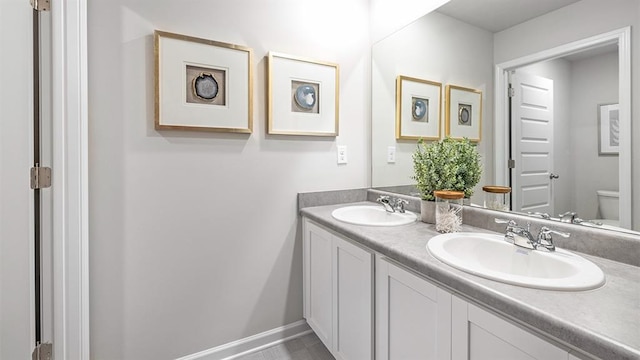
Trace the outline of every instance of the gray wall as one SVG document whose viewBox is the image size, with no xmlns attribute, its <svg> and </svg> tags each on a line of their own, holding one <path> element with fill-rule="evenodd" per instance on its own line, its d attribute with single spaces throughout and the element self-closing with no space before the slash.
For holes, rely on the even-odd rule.
<svg viewBox="0 0 640 360">
<path fill-rule="evenodd" d="M 494 39 L 494 62 L 500 63 L 515 59 L 547 49 L 574 41 L 628 26 L 632 27 L 631 41 L 632 53 L 631 63 L 632 81 L 631 85 L 633 94 L 640 86 L 640 51 L 640 37 L 637 33 L 637 29 L 640 25 L 640 2 L 636 0 L 614 0 L 610 1 L 592 0 L 583 0 L 553 12 L 495 34 Z M 640 228 L 640 174 L 640 156 L 635 156 L 632 163 L 633 225 L 635 229 Z M 631 116 L 632 122 L 632 154 L 638 154 L 637 146 L 640 142 L 640 127 L 637 120 L 640 116 L 640 97 L 632 95 L 631 104 L 632 112 Z"/>
<path fill-rule="evenodd" d="M 483 92 L 482 140 L 478 143 L 484 170 L 472 201 L 479 204 L 483 203 L 481 187 L 493 182 L 493 58 L 492 60 L 493 37 L 492 33 L 442 14 L 435 12 L 425 16 L 398 32 L 375 44 L 372 51 L 372 145 L 372 162 L 373 166 L 372 185 L 376 187 L 385 186 L 414 184 L 412 155 L 416 148 L 416 140 L 395 140 L 395 80 L 398 74 L 442 83 L 441 136 L 444 136 L 445 110 L 445 86 L 449 84 L 479 89 Z M 396 162 L 392 164 L 387 163 L 387 146 L 396 146 Z"/>
<path fill-rule="evenodd" d="M 187 355 L 302 320 L 302 255 L 296 204 L 298 192 L 368 187 L 369 181 L 369 151 L 370 53 L 368 1 L 337 2 L 257 1 L 183 1 L 95 0 L 88 3 L 89 50 L 90 250 L 91 358 L 96 359 L 168 359 Z M 253 47 L 254 53 L 254 133 L 249 135 L 154 130 L 154 64 L 152 31 L 156 29 Z M 269 50 L 340 63 L 340 137 L 265 136 L 266 73 L 265 56 Z M 349 164 L 337 166 L 336 145 L 347 145 Z"/>
<path fill-rule="evenodd" d="M 619 173 L 618 156 L 598 155 L 598 104 L 618 103 L 618 53 L 614 52 L 572 62 L 572 85 L 571 94 L 573 134 L 572 153 L 577 154 L 572 163 L 572 170 L 575 175 L 575 185 L 573 189 L 576 209 L 581 217 L 587 219 L 601 218 L 597 213 L 597 197 L 596 190 L 619 190 Z"/>
</svg>

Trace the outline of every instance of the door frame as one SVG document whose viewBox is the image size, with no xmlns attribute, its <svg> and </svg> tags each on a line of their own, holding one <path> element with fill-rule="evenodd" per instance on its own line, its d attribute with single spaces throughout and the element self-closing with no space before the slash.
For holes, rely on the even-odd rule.
<svg viewBox="0 0 640 360">
<path fill-rule="evenodd" d="M 631 228 L 632 222 L 631 137 L 631 30 L 629 26 L 566 44 L 501 63 L 495 65 L 494 73 L 495 91 L 495 119 L 494 166 L 496 183 L 506 184 L 508 180 L 509 169 L 507 165 L 508 157 L 509 136 L 507 124 L 509 111 L 508 106 L 508 71 L 534 63 L 560 57 L 603 45 L 618 43 L 619 76 L 618 83 L 619 90 L 620 142 L 619 163 L 620 223 L 621 227 Z"/>
<path fill-rule="evenodd" d="M 88 196 L 88 124 L 87 39 L 87 0 L 67 0 L 52 3 L 51 10 L 52 57 L 52 149 L 52 191 L 55 195 L 53 201 L 53 308 L 54 326 L 53 330 L 54 358 L 62 360 L 89 359 L 89 305 Z"/>
</svg>

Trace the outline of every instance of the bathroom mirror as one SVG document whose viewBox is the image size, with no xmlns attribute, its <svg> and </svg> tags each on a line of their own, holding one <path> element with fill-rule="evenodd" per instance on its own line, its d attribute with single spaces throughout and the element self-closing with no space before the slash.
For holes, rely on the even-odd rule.
<svg viewBox="0 0 640 360">
<path fill-rule="evenodd" d="M 620 87 L 619 37 L 613 37 L 564 52 L 571 54 L 553 53 L 549 48 L 540 48 L 533 52 L 520 44 L 514 45 L 515 50 L 506 50 L 508 34 L 503 35 L 502 30 L 578 1 L 558 1 L 548 4 L 536 1 L 517 1 L 453 0 L 441 8 L 421 18 L 373 45 L 372 54 L 372 187 L 410 195 L 419 196 L 414 188 L 412 154 L 416 148 L 416 140 L 396 140 L 396 78 L 400 75 L 440 83 L 444 91 L 446 84 L 478 89 L 483 95 L 481 139 L 477 144 L 485 170 L 470 202 L 483 205 L 482 185 L 508 185 L 518 187 L 512 206 L 514 211 L 547 214 L 559 220 L 560 213 L 575 212 L 578 218 L 587 221 L 584 225 L 621 231 L 631 228 L 631 168 L 630 134 L 622 135 L 617 152 L 608 150 L 603 141 L 611 141 L 612 122 L 616 121 L 616 105 L 622 99 L 628 107 L 630 100 L 617 92 Z M 508 166 L 508 158 L 516 159 L 530 168 L 520 170 L 534 174 L 539 164 L 546 162 L 539 155 L 547 150 L 520 151 L 515 135 L 524 126 L 508 120 L 507 89 L 500 86 L 512 76 L 511 82 L 527 80 L 531 77 L 553 79 L 551 106 L 555 122 L 548 142 L 552 144 L 552 168 L 540 172 L 558 177 L 546 181 L 551 190 L 547 201 L 536 198 L 537 184 L 529 185 L 532 191 L 523 191 Z M 440 106 L 440 136 L 445 137 L 445 91 Z M 526 41 L 535 42 L 540 33 L 524 33 L 531 27 L 523 26 L 519 35 Z M 544 140 L 538 133 L 524 136 L 535 142 Z M 538 124 L 523 118 L 525 127 Z M 624 197 L 615 197 L 622 192 Z"/>
</svg>

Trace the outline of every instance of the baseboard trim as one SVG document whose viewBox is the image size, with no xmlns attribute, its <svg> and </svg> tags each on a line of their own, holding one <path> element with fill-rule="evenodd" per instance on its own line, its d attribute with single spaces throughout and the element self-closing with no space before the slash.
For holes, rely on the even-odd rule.
<svg viewBox="0 0 640 360">
<path fill-rule="evenodd" d="M 312 331 L 305 320 L 301 320 L 296 322 L 258 334 L 225 344 L 193 354 L 178 358 L 177 360 L 229 360 L 261 350 L 310 333 Z"/>
</svg>

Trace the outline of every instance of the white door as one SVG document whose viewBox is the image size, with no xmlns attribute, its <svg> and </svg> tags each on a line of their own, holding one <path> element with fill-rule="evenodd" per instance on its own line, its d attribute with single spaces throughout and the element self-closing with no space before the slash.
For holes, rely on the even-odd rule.
<svg viewBox="0 0 640 360">
<path fill-rule="evenodd" d="M 521 72 L 517 72 L 512 76 L 511 83 L 514 93 L 511 99 L 511 143 L 512 159 L 516 161 L 511 173 L 513 211 L 532 212 L 537 212 L 553 214 L 552 189 L 553 162 L 553 80 Z"/>
<path fill-rule="evenodd" d="M 29 185 L 29 170 L 33 159 L 32 130 L 33 106 L 32 37 L 31 21 L 32 11 L 28 3 L 22 0 L 1 0 L 0 5 L 0 180 L 0 359 L 29 359 L 35 342 L 33 287 L 34 283 L 33 256 L 33 195 Z"/>
<path fill-rule="evenodd" d="M 36 161 L 43 166 L 51 166 L 51 155 L 50 38 L 41 34 L 49 34 L 50 24 L 50 13 L 41 13 L 40 50 L 41 59 L 39 69 L 41 86 L 34 85 L 33 10 L 27 0 L 1 0 L 0 5 L 0 82 L 1 86 L 0 103 L 0 359 L 30 359 L 37 342 L 51 342 L 53 337 L 52 318 L 52 239 L 52 198 L 50 189 L 35 191 L 30 188 L 30 169 Z M 34 151 L 34 131 L 40 133 L 39 152 Z M 34 89 L 38 89 L 39 107 L 34 107 Z M 34 114 L 40 114 L 39 127 L 34 124 Z M 36 248 L 36 230 L 41 235 Z M 36 267 L 36 252 L 41 260 Z"/>
</svg>

